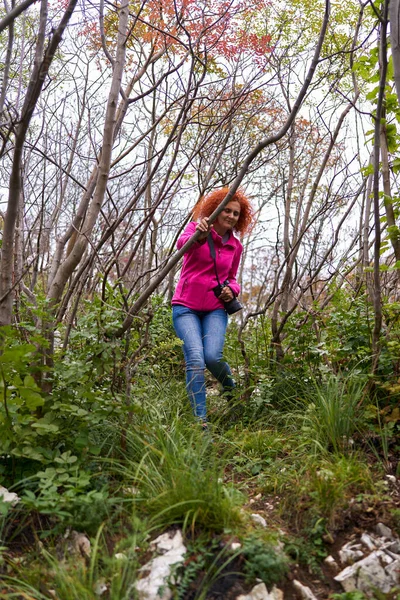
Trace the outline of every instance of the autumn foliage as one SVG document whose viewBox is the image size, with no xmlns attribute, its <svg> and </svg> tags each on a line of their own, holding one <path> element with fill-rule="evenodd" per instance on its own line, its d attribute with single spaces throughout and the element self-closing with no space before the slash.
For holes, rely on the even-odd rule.
<svg viewBox="0 0 400 600">
<path fill-rule="evenodd" d="M 164 50 L 180 54 L 193 53 L 203 59 L 214 59 L 220 57 L 233 61 L 243 54 L 251 54 L 259 65 L 266 63 L 271 47 L 271 36 L 265 32 L 265 25 L 258 19 L 269 3 L 268 0 L 253 0 L 246 2 L 235 0 L 229 2 L 225 0 L 179 0 L 175 2 L 168 0 L 150 0 L 144 4 L 133 2 L 130 6 L 130 26 L 127 48 L 131 47 L 138 43 L 147 45 L 154 51 Z M 107 42 L 111 47 L 114 45 L 117 32 L 118 16 L 117 11 L 106 13 L 104 20 L 104 31 Z M 100 32 L 98 20 L 87 21 L 81 32 L 90 42 L 94 49 L 100 47 Z"/>
</svg>

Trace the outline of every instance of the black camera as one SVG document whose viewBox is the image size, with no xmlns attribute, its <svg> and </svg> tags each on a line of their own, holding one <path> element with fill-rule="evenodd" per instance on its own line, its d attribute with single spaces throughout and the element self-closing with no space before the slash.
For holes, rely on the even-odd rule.
<svg viewBox="0 0 400 600">
<path fill-rule="evenodd" d="M 243 307 L 237 298 L 234 296 L 232 300 L 226 301 L 228 302 L 223 301 L 226 312 L 230 315 L 242 310 Z M 215 295 L 218 299 L 224 287 L 229 287 L 229 280 L 225 280 L 222 285 L 220 284 L 212 288 Z"/>
</svg>

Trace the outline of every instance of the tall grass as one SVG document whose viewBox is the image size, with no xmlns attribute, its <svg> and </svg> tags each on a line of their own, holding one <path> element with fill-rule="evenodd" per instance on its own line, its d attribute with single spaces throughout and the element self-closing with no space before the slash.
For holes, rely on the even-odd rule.
<svg viewBox="0 0 400 600">
<path fill-rule="evenodd" d="M 117 462 L 113 462 L 110 466 L 122 480 L 125 487 L 134 489 L 134 502 L 139 513 L 145 513 L 156 526 L 165 527 L 176 523 L 193 531 L 196 527 L 217 531 L 241 523 L 240 508 L 244 498 L 233 486 L 224 483 L 224 464 L 218 454 L 219 441 L 203 434 L 202 428 L 178 416 L 171 420 L 169 424 L 165 423 L 161 410 L 158 416 L 153 406 L 151 426 L 146 420 L 134 424 L 126 433 L 126 450 L 124 456 Z"/>
<path fill-rule="evenodd" d="M 314 381 L 305 397 L 306 404 L 302 429 L 307 438 L 320 450 L 332 450 L 336 452 L 342 452 L 351 449 L 352 445 L 351 436 L 362 427 L 363 415 L 362 403 L 366 384 L 364 380 L 350 374 L 348 376 L 329 374 L 325 380 L 321 382 Z"/>
</svg>

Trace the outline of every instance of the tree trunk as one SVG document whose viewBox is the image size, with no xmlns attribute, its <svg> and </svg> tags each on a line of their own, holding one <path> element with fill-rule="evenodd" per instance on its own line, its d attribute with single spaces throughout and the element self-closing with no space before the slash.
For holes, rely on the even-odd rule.
<svg viewBox="0 0 400 600">
<path fill-rule="evenodd" d="M 387 137 L 385 124 L 382 124 L 381 129 L 381 139 L 382 175 L 384 193 L 385 195 L 384 200 L 389 238 L 392 246 L 396 261 L 400 261 L 400 246 L 399 231 L 396 222 L 393 206 L 393 201 L 390 183 L 390 173 L 388 155 Z"/>
<path fill-rule="evenodd" d="M 376 373 L 380 354 L 380 338 L 382 323 L 381 282 L 380 267 L 381 230 L 380 213 L 379 181 L 380 177 L 380 166 L 379 162 L 380 154 L 380 144 L 381 122 L 386 81 L 387 65 L 387 33 L 389 0 L 384 1 L 380 37 L 380 61 L 381 67 L 380 71 L 379 92 L 375 120 L 374 149 L 374 168 L 373 191 L 374 221 L 375 238 L 374 247 L 374 297 L 373 301 L 374 311 L 374 326 L 372 340 L 372 350 L 373 354 L 372 373 Z"/>
<path fill-rule="evenodd" d="M 391 0 L 390 3 L 390 14 L 389 12 L 390 24 L 391 52 L 393 61 L 394 77 L 397 96 L 400 105 L 400 0 Z"/>
<path fill-rule="evenodd" d="M 253 150 L 247 156 L 242 165 L 225 198 L 213 213 L 209 216 L 209 223 L 212 224 L 232 198 L 247 173 L 250 166 L 254 159 L 267 147 L 277 142 L 285 136 L 294 121 L 309 88 L 319 61 L 319 59 L 329 20 L 331 3 L 330 0 L 325 0 L 325 9 L 323 21 L 313 58 L 304 82 L 291 111 L 286 121 L 277 133 L 259 142 Z M 160 271 L 153 281 L 134 303 L 117 334 L 120 337 L 130 328 L 134 318 L 147 301 L 150 296 L 194 242 L 196 242 L 201 232 L 197 231 L 192 237 L 168 262 Z"/>
<path fill-rule="evenodd" d="M 14 246 L 15 229 L 21 192 L 21 165 L 23 149 L 28 128 L 36 105 L 51 64 L 65 29 L 76 5 L 77 0 L 70 0 L 61 22 L 52 37 L 42 59 L 45 37 L 45 33 L 47 18 L 47 0 L 42 0 L 40 18 L 40 24 L 35 57 L 35 62 L 21 114 L 21 118 L 16 131 L 13 161 L 9 187 L 9 193 L 4 225 L 1 262 L 0 285 L 0 325 L 10 324 L 12 319 L 13 285 Z"/>
<path fill-rule="evenodd" d="M 108 180 L 111 162 L 113 142 L 117 116 L 118 100 L 120 92 L 125 61 L 129 11 L 129 0 L 124 0 L 120 7 L 117 48 L 113 68 L 113 74 L 107 106 L 103 135 L 103 143 L 92 202 L 88 208 L 87 213 L 72 250 L 58 269 L 49 288 L 48 297 L 53 304 L 59 301 L 67 281 L 80 261 L 87 247 L 94 226 L 102 206 Z"/>
</svg>

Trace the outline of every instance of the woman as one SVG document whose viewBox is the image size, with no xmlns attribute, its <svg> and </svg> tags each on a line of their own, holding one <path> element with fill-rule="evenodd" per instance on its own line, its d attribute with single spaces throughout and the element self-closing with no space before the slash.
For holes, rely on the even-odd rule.
<svg viewBox="0 0 400 600">
<path fill-rule="evenodd" d="M 246 233 L 252 223 L 253 213 L 250 202 L 242 191 L 238 190 L 211 226 L 208 223 L 208 218 L 226 196 L 229 188 L 223 188 L 212 192 L 200 200 L 192 213 L 197 222 L 190 222 L 176 244 L 179 250 L 197 230 L 201 232 L 200 238 L 185 253 L 179 282 L 172 300 L 173 310 L 173 322 L 176 333 L 183 342 L 183 349 L 186 366 L 186 384 L 189 397 L 195 417 L 207 428 L 205 373 L 205 366 L 222 385 L 227 398 L 235 386 L 229 366 L 222 358 L 227 322 L 227 315 L 224 304 L 238 295 L 240 290 L 236 277 L 242 251 L 242 244 L 232 232 Z M 210 235 L 214 243 L 216 259 L 214 264 L 207 239 Z M 220 282 L 228 282 L 217 297 L 213 290 Z"/>
</svg>

